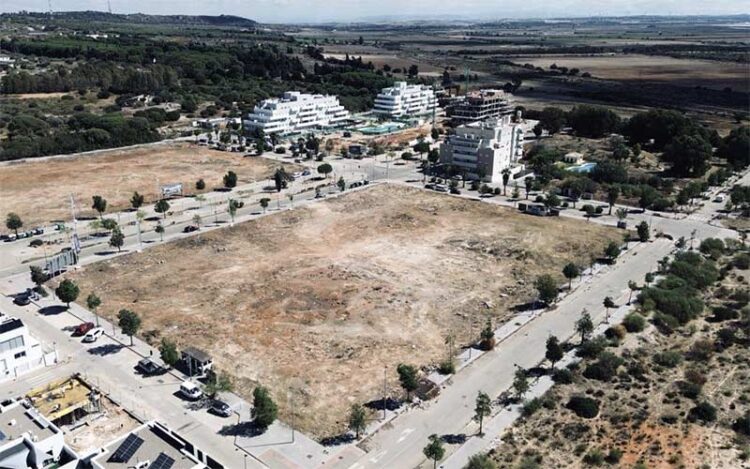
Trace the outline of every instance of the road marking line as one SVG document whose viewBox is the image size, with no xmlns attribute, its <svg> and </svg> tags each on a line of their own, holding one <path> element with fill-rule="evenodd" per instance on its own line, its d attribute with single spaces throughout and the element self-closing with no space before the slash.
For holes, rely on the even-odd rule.
<svg viewBox="0 0 750 469">
<path fill-rule="evenodd" d="M 369 458 L 369 461 L 373 463 L 377 463 L 377 461 L 387 454 L 387 450 L 384 450 L 376 454 L 371 458 Z"/>
<path fill-rule="evenodd" d="M 408 436 L 410 434 L 416 430 L 412 428 L 408 428 L 403 431 L 402 432 L 400 437 L 397 441 L 397 443 L 400 443 L 405 440 Z"/>
</svg>

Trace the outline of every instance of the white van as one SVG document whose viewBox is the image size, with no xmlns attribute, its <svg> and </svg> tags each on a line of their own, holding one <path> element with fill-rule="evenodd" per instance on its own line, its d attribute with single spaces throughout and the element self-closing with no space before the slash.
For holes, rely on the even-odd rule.
<svg viewBox="0 0 750 469">
<path fill-rule="evenodd" d="M 192 400 L 196 400 L 201 398 L 203 394 L 200 388 L 194 383 L 190 381 L 183 381 L 180 385 L 179 392 L 186 398 Z"/>
</svg>

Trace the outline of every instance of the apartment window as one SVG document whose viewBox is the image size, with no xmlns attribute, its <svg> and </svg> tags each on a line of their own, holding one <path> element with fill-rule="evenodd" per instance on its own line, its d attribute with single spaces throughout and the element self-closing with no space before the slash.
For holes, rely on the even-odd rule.
<svg viewBox="0 0 750 469">
<path fill-rule="evenodd" d="M 16 353 L 14 356 L 15 359 L 18 359 L 22 357 L 26 356 L 26 352 L 24 351 L 23 351 Z"/>
<path fill-rule="evenodd" d="M 24 344 L 23 336 L 17 336 L 17 337 L 1 342 L 0 343 L 0 353 L 5 352 L 21 347 L 23 347 L 25 343 Z"/>
</svg>

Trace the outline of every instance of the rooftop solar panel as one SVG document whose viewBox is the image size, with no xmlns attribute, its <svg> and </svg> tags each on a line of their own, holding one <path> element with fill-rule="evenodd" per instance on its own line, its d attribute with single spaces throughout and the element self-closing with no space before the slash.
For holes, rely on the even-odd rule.
<svg viewBox="0 0 750 469">
<path fill-rule="evenodd" d="M 135 434 L 130 434 L 112 455 L 110 459 L 111 462 L 115 462 L 126 463 L 137 451 L 144 442 L 144 440 Z"/>
<path fill-rule="evenodd" d="M 156 459 L 149 467 L 149 469 L 170 469 L 174 465 L 175 461 L 174 459 L 164 453 L 160 453 Z"/>
</svg>

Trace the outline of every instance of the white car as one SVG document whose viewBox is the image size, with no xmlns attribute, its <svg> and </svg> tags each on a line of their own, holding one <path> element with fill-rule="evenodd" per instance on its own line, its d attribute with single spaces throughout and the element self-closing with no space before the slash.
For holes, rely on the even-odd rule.
<svg viewBox="0 0 750 469">
<path fill-rule="evenodd" d="M 97 328 L 92 329 L 83 337 L 82 341 L 86 343 L 92 343 L 97 341 L 100 336 L 104 335 L 104 329 L 100 327 L 95 327 Z"/>
<path fill-rule="evenodd" d="M 297 172 L 293 173 L 293 175 L 294 179 L 299 178 L 303 176 L 303 173 L 301 172 Z"/>
<path fill-rule="evenodd" d="M 183 381 L 180 385 L 179 392 L 186 398 L 192 400 L 196 400 L 201 398 L 203 394 L 200 388 L 194 383 L 190 381 Z"/>
</svg>

